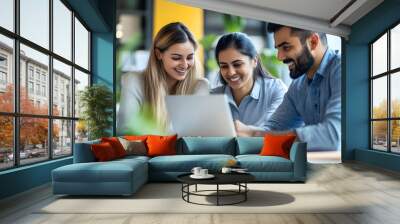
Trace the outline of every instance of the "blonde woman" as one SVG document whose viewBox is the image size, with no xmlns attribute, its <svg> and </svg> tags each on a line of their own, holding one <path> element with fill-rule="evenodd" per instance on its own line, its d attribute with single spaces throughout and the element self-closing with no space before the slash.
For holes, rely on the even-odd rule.
<svg viewBox="0 0 400 224">
<path fill-rule="evenodd" d="M 150 50 L 148 65 L 142 74 L 126 74 L 121 84 L 121 97 L 120 106 L 117 119 L 117 129 L 118 135 L 137 134 L 164 134 L 173 132 L 169 122 L 165 104 L 165 95 L 179 95 L 198 94 L 207 95 L 209 92 L 207 80 L 200 77 L 196 68 L 195 52 L 197 44 L 192 34 L 184 24 L 178 22 L 165 25 L 157 34 Z"/>
</svg>

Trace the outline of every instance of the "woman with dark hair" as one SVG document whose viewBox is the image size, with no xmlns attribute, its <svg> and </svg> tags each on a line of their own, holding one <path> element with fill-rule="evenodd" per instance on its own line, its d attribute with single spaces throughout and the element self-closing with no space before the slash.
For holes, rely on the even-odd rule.
<svg viewBox="0 0 400 224">
<path fill-rule="evenodd" d="M 218 41 L 215 52 L 216 58 L 220 69 L 219 73 L 220 81 L 223 85 L 216 88 L 211 91 L 214 94 L 225 94 L 227 95 L 232 115 L 234 120 L 238 120 L 249 127 L 257 130 L 262 128 L 271 115 L 282 101 L 287 88 L 280 79 L 276 79 L 265 72 L 262 66 L 257 52 L 249 37 L 243 33 L 236 32 L 223 35 Z"/>
</svg>

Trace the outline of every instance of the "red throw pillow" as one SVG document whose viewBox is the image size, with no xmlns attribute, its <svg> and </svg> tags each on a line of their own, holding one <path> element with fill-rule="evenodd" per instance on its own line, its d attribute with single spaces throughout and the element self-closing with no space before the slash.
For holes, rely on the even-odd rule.
<svg viewBox="0 0 400 224">
<path fill-rule="evenodd" d="M 117 157 L 118 158 L 124 157 L 126 156 L 126 152 L 124 148 L 120 142 L 119 141 L 117 137 L 103 137 L 101 140 L 101 142 L 106 142 L 110 143 L 110 144 L 114 150 Z"/>
<path fill-rule="evenodd" d="M 104 142 L 97 144 L 93 144 L 91 145 L 91 149 L 97 161 L 107 161 L 112 160 L 117 158 L 117 157 L 114 150 L 112 146 L 109 142 Z"/>
<path fill-rule="evenodd" d="M 153 156 L 168 155 L 175 155 L 176 153 L 176 147 L 177 135 L 169 136 L 155 136 L 151 135 L 153 136 L 148 136 L 146 141 L 148 149 L 148 156 L 155 157 Z"/>
<path fill-rule="evenodd" d="M 262 149 L 260 153 L 260 155 L 265 156 L 278 156 L 283 157 L 289 159 L 290 157 L 290 149 L 292 145 L 296 138 L 296 134 L 278 134 L 266 133 L 264 137 L 264 144 Z"/>
</svg>

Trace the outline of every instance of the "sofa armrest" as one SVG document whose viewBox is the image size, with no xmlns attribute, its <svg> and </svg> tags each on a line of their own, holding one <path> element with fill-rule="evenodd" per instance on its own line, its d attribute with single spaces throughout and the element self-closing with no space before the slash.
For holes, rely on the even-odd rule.
<svg viewBox="0 0 400 224">
<path fill-rule="evenodd" d="M 92 141 L 79 143 L 74 143 L 73 163 L 78 163 L 95 162 L 96 160 L 91 150 L 91 145 L 94 144 L 100 143 L 100 140 L 96 140 Z"/>
<path fill-rule="evenodd" d="M 294 169 L 293 173 L 293 177 L 295 181 L 305 181 L 306 179 L 307 165 L 307 143 L 303 142 L 294 142 L 291 148 L 290 153 L 290 159 L 293 163 Z"/>
</svg>

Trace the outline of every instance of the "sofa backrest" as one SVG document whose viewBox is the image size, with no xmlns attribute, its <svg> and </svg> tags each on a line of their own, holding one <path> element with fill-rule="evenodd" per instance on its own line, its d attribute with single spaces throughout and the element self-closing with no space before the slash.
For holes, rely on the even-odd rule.
<svg viewBox="0 0 400 224">
<path fill-rule="evenodd" d="M 235 155 L 235 144 L 236 146 L 235 138 L 229 137 L 183 137 L 178 141 L 177 148 L 177 154 L 187 154 L 191 155 L 196 154 L 220 154 Z"/>
<path fill-rule="evenodd" d="M 94 155 L 91 150 L 91 145 L 100 143 L 100 140 L 92 140 L 94 141 L 90 141 L 79 143 L 75 143 L 74 148 L 73 159 L 73 163 L 77 163 L 94 162 L 96 161 Z"/>
<path fill-rule="evenodd" d="M 260 153 L 263 146 L 264 140 L 264 138 L 262 137 L 237 137 L 236 140 L 237 144 L 236 145 L 236 155 L 251 154 L 258 154 Z"/>
</svg>

